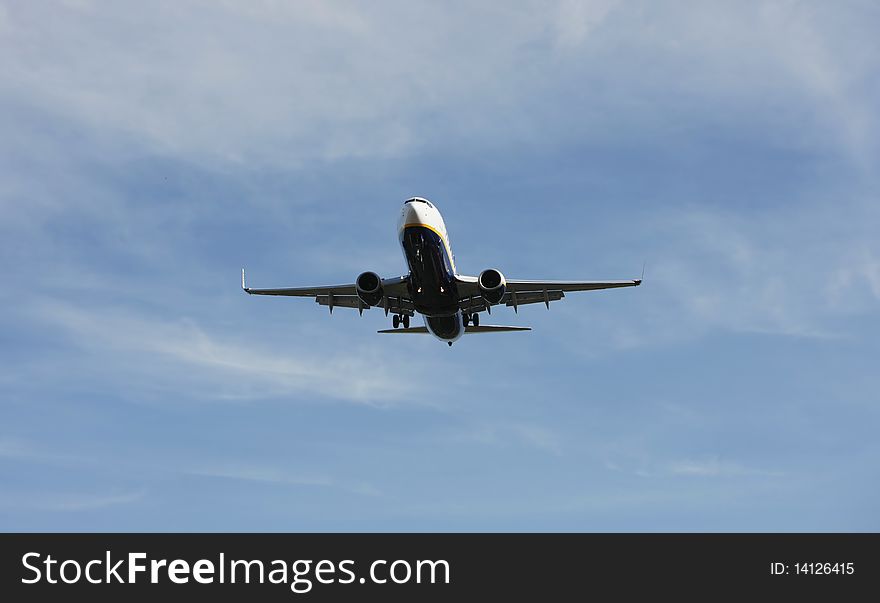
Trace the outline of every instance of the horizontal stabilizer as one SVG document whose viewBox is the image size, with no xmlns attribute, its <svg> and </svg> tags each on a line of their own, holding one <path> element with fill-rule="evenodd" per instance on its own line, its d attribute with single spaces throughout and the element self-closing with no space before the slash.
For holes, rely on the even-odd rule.
<svg viewBox="0 0 880 603">
<path fill-rule="evenodd" d="M 499 325 L 481 325 L 479 326 L 468 326 L 465 330 L 465 334 L 502 332 L 531 331 L 530 327 L 503 326 Z M 427 334 L 429 333 L 426 327 L 412 327 L 408 328 L 404 328 L 381 330 L 377 333 L 418 334 Z"/>
<path fill-rule="evenodd" d="M 530 331 L 531 327 L 502 326 L 500 325 L 482 325 L 478 326 L 467 326 L 465 333 L 468 334 L 484 333 L 501 332 Z"/>
<path fill-rule="evenodd" d="M 423 326 L 424 327 L 415 327 L 405 328 L 391 329 L 376 331 L 380 333 L 417 334 L 428 334 L 427 328 Z"/>
</svg>

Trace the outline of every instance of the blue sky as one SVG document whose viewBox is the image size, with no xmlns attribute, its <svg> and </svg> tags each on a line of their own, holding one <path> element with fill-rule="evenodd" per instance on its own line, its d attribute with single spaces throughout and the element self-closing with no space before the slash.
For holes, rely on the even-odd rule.
<svg viewBox="0 0 880 603">
<path fill-rule="evenodd" d="M 880 324 L 880 144 L 880 9 L 872 2 L 522 2 L 476 8 L 471 3 L 239 2 L 0 2 L 0 248 L 5 282 L 0 298 L 0 530 L 152 530 L 875 531 L 880 529 L 880 374 L 876 363 Z M 247 297 L 237 288 L 242 265 L 254 287 L 350 282 L 364 269 L 395 277 L 405 269 L 394 226 L 401 201 L 415 194 L 432 199 L 444 213 L 460 270 L 473 274 L 493 266 L 513 278 L 625 278 L 637 276 L 647 260 L 646 283 L 639 289 L 569 295 L 562 303 L 493 312 L 492 321 L 533 326 L 532 333 L 465 338 L 451 348 L 429 337 L 378 337 L 389 322 L 380 311 L 327 313 L 311 301 Z"/>
</svg>

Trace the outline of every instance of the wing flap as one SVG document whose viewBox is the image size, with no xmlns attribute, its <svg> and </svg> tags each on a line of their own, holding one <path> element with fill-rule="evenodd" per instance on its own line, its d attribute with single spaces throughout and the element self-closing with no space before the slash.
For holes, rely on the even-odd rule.
<svg viewBox="0 0 880 603">
<path fill-rule="evenodd" d="M 513 291 L 505 294 L 502 299 L 502 303 L 509 307 L 516 307 L 522 305 L 537 303 L 545 303 L 549 306 L 549 302 L 553 301 L 557 301 L 561 299 L 565 296 L 563 292 L 558 290 L 550 291 L 545 290 L 543 291 L 531 291 L 521 292 Z"/>
<path fill-rule="evenodd" d="M 566 296 L 562 291 L 528 291 L 523 293 L 513 292 L 509 292 L 505 294 L 500 303 L 510 307 L 538 303 L 545 303 L 549 306 L 549 302 L 558 301 Z M 461 310 L 466 313 L 481 312 L 486 310 L 486 301 L 481 297 L 468 297 L 461 300 L 459 305 Z"/>
<path fill-rule="evenodd" d="M 334 295 L 332 297 L 332 306 L 351 308 L 362 310 L 367 310 L 372 307 L 364 304 L 357 295 Z M 390 313 L 415 316 L 414 307 L 410 300 L 397 298 L 387 298 L 388 302 L 388 309 Z M 331 295 L 317 295 L 315 301 L 322 306 L 331 306 Z M 380 304 L 378 308 L 382 309 L 384 306 Z"/>
<path fill-rule="evenodd" d="M 460 300 L 459 306 L 462 311 L 468 313 L 481 312 L 486 310 L 487 306 L 485 300 L 480 296 L 468 296 Z"/>
<path fill-rule="evenodd" d="M 334 295 L 332 297 L 332 307 L 343 307 L 367 310 L 371 307 L 363 303 L 357 295 Z M 319 305 L 326 306 L 331 306 L 331 297 L 328 295 L 317 295 L 315 300 Z"/>
</svg>

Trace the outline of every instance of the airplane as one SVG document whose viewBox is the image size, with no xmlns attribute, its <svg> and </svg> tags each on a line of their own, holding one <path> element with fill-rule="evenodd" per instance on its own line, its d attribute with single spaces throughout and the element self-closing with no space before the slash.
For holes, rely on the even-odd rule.
<svg viewBox="0 0 880 603">
<path fill-rule="evenodd" d="M 398 236 L 409 270 L 407 275 L 384 279 L 372 271 L 362 272 L 352 284 L 311 287 L 258 289 L 247 287 L 243 268 L 241 286 L 246 293 L 254 295 L 313 297 L 319 305 L 328 307 L 331 315 L 335 307 L 354 308 L 363 316 L 363 311 L 375 307 L 383 308 L 386 315 L 393 314 L 392 329 L 377 331 L 384 334 L 430 334 L 451 346 L 465 334 L 524 331 L 530 331 L 530 327 L 480 325 L 480 312 L 491 314 L 492 307 L 503 304 L 518 312 L 518 306 L 543 302 L 549 311 L 550 302 L 560 300 L 569 292 L 639 286 L 643 279 L 594 281 L 508 280 L 497 268 L 484 269 L 477 277 L 458 274 L 444 221 L 439 210 L 426 198 L 412 197 L 404 202 L 398 225 Z M 423 315 L 424 327 L 410 326 L 410 319 L 417 313 Z"/>
</svg>

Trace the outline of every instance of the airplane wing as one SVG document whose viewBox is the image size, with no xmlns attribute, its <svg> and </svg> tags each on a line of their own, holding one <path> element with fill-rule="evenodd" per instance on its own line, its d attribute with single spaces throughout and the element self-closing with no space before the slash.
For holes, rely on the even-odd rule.
<svg viewBox="0 0 880 603">
<path fill-rule="evenodd" d="M 519 293 L 528 292 L 559 291 L 567 292 L 593 290 L 624 287 L 637 286 L 641 284 L 641 279 L 633 279 L 629 280 L 587 281 L 543 281 L 521 280 L 507 280 L 507 290 Z"/>
<path fill-rule="evenodd" d="M 242 288 L 247 294 L 256 295 L 306 297 L 313 297 L 319 305 L 328 306 L 332 314 L 333 307 L 345 307 L 357 309 L 361 312 L 370 307 L 362 302 L 357 294 L 356 284 L 345 284 L 309 287 L 279 288 L 251 288 L 246 285 L 244 268 L 242 270 Z M 382 284 L 387 300 L 387 310 L 396 313 L 414 315 L 414 308 L 412 302 L 408 298 L 407 281 L 406 277 L 398 277 L 390 279 L 383 279 Z"/>
<path fill-rule="evenodd" d="M 506 280 L 506 293 L 499 303 L 509 306 L 513 306 L 515 310 L 520 305 L 536 303 L 544 303 L 549 309 L 549 302 L 559 300 L 565 297 L 565 292 L 570 292 L 640 286 L 642 278 L 625 280 L 579 281 L 537 280 Z M 461 298 L 460 303 L 461 309 L 466 312 L 477 312 L 488 310 L 487 304 L 482 298 L 478 284 L 478 278 L 470 276 L 458 276 L 458 281 Z"/>
</svg>

